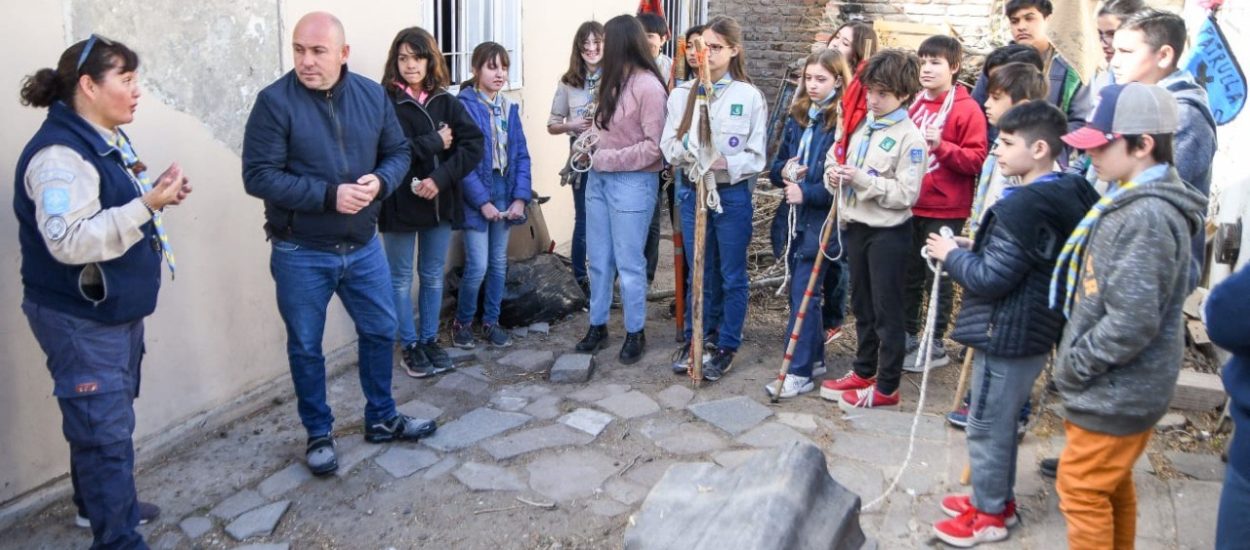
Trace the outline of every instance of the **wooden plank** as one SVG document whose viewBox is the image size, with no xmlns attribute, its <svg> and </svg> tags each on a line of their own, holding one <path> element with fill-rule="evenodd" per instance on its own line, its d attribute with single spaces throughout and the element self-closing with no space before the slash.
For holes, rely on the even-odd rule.
<svg viewBox="0 0 1250 550">
<path fill-rule="evenodd" d="M 1184 314 L 1193 319 L 1200 319 L 1202 310 L 1209 291 L 1203 287 L 1197 287 L 1187 298 L 1184 304 L 1183 308 Z"/>
<path fill-rule="evenodd" d="M 1175 409 L 1198 411 L 1211 411 L 1224 404 L 1226 397 L 1221 380 L 1218 375 L 1206 373 L 1200 373 L 1191 369 L 1181 369 L 1177 384 L 1170 406 Z"/>
<path fill-rule="evenodd" d="M 890 21 L 880 19 L 873 21 L 873 27 L 878 36 L 880 48 L 900 48 L 915 51 L 927 37 L 937 35 L 953 36 L 953 31 L 949 24 L 934 25 L 899 21 Z"/>
<path fill-rule="evenodd" d="M 1187 320 L 1187 327 L 1191 342 L 1196 346 L 1202 348 L 1209 347 L 1211 343 L 1203 322 L 1196 319 Z"/>
</svg>

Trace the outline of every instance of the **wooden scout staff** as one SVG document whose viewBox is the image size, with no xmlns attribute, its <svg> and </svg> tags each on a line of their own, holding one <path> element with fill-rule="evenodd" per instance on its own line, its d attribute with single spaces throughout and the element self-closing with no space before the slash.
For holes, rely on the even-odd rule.
<svg viewBox="0 0 1250 550">
<path fill-rule="evenodd" d="M 679 343 L 684 336 L 684 318 L 686 309 L 685 296 L 686 277 L 685 266 L 684 237 L 680 220 L 680 211 L 675 200 L 671 209 L 672 235 L 674 250 L 675 304 L 675 319 L 676 337 Z M 687 46 L 686 41 L 684 37 L 677 39 L 673 69 L 669 76 L 668 89 L 675 89 L 678 78 L 685 80 L 687 70 L 685 57 Z M 671 167 L 673 175 L 673 184 L 677 184 L 680 180 L 680 169 L 675 166 Z M 674 192 L 673 199 L 678 195 Z"/>
<path fill-rule="evenodd" d="M 708 50 L 700 37 L 695 37 L 690 41 L 698 60 L 698 86 L 692 86 L 692 92 L 697 94 L 694 101 L 688 101 L 681 126 L 686 131 L 678 133 L 681 139 L 687 139 L 694 112 L 697 108 L 700 116 L 698 131 L 695 143 L 697 150 L 696 162 L 692 168 L 690 176 L 695 185 L 695 229 L 692 268 L 692 337 L 689 341 L 691 366 L 688 372 L 697 388 L 702 381 L 703 331 L 703 297 L 708 185 L 715 185 L 715 177 L 711 167 L 717 156 L 717 150 L 713 145 L 709 109 L 710 93 L 712 86 L 708 64 Z"/>
</svg>

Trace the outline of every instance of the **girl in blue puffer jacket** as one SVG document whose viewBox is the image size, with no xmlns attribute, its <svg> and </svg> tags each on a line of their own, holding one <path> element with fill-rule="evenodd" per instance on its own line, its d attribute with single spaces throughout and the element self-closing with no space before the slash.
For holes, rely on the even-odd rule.
<svg viewBox="0 0 1250 550">
<path fill-rule="evenodd" d="M 512 344 L 508 332 L 498 326 L 506 274 L 509 227 L 526 222 L 525 208 L 532 198 L 530 159 L 517 105 L 500 93 L 508 82 L 509 56 L 503 45 L 486 41 L 475 48 L 471 58 L 473 78 L 462 85 L 459 99 L 485 136 L 485 152 L 480 163 L 462 182 L 464 218 L 462 226 L 465 255 L 465 265 L 458 296 L 456 316 L 453 322 L 453 344 L 467 350 L 476 346 L 471 324 L 478 308 L 478 295 L 484 281 L 486 286 L 482 307 L 482 336 L 491 346 L 502 347 Z"/>
</svg>

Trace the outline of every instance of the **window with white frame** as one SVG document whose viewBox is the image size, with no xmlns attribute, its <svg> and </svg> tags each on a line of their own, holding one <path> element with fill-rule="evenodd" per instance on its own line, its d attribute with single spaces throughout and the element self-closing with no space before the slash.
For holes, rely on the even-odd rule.
<svg viewBox="0 0 1250 550">
<path fill-rule="evenodd" d="M 521 0 L 430 0 L 425 3 L 425 20 L 431 22 L 429 28 L 438 41 L 447 62 L 453 86 L 471 77 L 472 70 L 471 63 L 472 51 L 478 44 L 488 41 L 498 42 L 506 48 L 509 53 L 511 64 L 509 68 L 510 89 L 520 88 L 522 84 L 521 16 Z"/>
<path fill-rule="evenodd" d="M 706 22 L 708 18 L 708 11 L 707 0 L 664 0 L 663 5 L 670 31 L 670 39 L 664 47 L 664 52 L 671 57 L 675 55 L 677 38 L 683 37 L 686 30 L 698 23 Z"/>
</svg>

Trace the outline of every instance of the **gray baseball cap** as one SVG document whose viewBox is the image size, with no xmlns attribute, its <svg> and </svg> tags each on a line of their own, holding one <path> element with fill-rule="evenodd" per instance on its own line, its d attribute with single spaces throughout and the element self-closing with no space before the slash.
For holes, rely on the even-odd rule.
<svg viewBox="0 0 1250 550">
<path fill-rule="evenodd" d="M 1100 96 L 1100 103 L 1091 120 L 1082 128 L 1063 136 L 1062 140 L 1070 146 L 1083 150 L 1093 149 L 1106 144 L 1123 135 L 1162 134 L 1176 133 L 1179 125 L 1178 107 L 1175 99 L 1170 92 L 1159 86 L 1139 83 L 1103 87 Z"/>
</svg>

